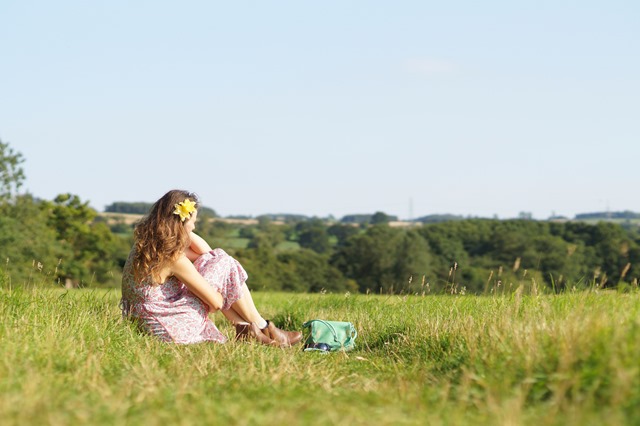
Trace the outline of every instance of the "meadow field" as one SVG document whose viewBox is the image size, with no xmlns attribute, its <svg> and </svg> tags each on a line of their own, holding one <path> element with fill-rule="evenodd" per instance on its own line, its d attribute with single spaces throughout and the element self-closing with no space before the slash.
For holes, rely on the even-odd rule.
<svg viewBox="0 0 640 426">
<path fill-rule="evenodd" d="M 382 295 L 253 293 L 264 315 L 282 327 L 300 329 L 303 321 L 318 318 L 353 322 L 359 333 L 356 350 L 346 353 L 305 353 L 298 347 L 283 349 L 236 342 L 182 346 L 162 343 L 139 332 L 119 316 L 119 290 L 12 288 L 0 288 L 0 417 L 3 425 L 79 425 L 197 425 L 202 424 L 277 425 L 611 425 L 640 424 L 640 294 L 593 290 L 562 294 L 523 294 L 520 290 L 504 295 Z M 232 337 L 233 331 L 219 313 L 212 317 L 223 332 Z"/>
</svg>

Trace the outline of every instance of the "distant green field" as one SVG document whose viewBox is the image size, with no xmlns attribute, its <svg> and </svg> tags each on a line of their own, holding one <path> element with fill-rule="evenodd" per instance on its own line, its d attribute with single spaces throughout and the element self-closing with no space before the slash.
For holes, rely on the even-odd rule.
<svg viewBox="0 0 640 426">
<path fill-rule="evenodd" d="M 300 245 L 296 242 L 294 241 L 286 241 L 277 245 L 276 248 L 279 251 L 296 250 L 300 249 Z"/>
<path fill-rule="evenodd" d="M 223 238 L 216 240 L 217 245 L 221 247 L 236 249 L 242 249 L 247 247 L 250 241 L 248 238 Z"/>
<path fill-rule="evenodd" d="M 640 297 L 638 293 L 593 292 L 524 296 L 517 291 L 510 296 L 407 296 L 253 293 L 265 316 L 283 327 L 299 329 L 304 321 L 315 318 L 353 321 L 360 334 L 354 352 L 323 355 L 303 352 L 299 348 L 281 349 L 241 343 L 180 346 L 162 343 L 139 333 L 119 316 L 117 291 L 94 290 L 10 289 L 0 289 L 0 393 L 0 417 L 5 425 L 43 424 L 150 425 L 168 424 L 407 425 L 606 425 L 637 424 L 640 414 Z M 231 336 L 232 330 L 219 313 L 213 317 L 221 330 Z"/>
</svg>

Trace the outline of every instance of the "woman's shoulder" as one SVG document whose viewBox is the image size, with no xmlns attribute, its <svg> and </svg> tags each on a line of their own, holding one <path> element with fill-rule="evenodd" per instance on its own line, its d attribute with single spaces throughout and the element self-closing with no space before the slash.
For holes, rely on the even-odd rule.
<svg viewBox="0 0 640 426">
<path fill-rule="evenodd" d="M 180 254 L 177 258 L 171 261 L 167 267 L 172 272 L 180 271 L 185 269 L 188 268 L 193 265 L 191 261 L 187 256 L 186 254 Z"/>
</svg>

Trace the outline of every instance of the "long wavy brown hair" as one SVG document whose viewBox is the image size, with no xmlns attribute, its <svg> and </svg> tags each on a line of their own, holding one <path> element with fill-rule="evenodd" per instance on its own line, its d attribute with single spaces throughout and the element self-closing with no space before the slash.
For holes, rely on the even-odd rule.
<svg viewBox="0 0 640 426">
<path fill-rule="evenodd" d="M 174 214 L 175 205 L 187 199 L 196 203 L 196 208 L 200 207 L 199 202 L 195 194 L 182 190 L 171 190 L 154 203 L 149 212 L 136 226 L 134 230 L 134 247 L 135 251 L 132 264 L 134 277 L 138 281 L 147 278 L 157 279 L 161 269 L 179 257 L 189 245 L 190 237 L 179 215 Z"/>
</svg>

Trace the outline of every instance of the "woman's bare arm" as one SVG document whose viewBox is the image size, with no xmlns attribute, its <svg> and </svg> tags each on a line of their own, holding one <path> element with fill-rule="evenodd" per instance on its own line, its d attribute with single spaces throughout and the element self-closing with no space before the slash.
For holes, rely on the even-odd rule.
<svg viewBox="0 0 640 426">
<path fill-rule="evenodd" d="M 171 265 L 171 273 L 189 288 L 189 290 L 209 306 L 210 312 L 220 310 L 224 302 L 222 295 L 209 284 L 196 269 L 189 259 L 185 256 L 182 256 Z"/>
<path fill-rule="evenodd" d="M 203 238 L 196 234 L 192 232 L 190 233 L 191 243 L 190 248 L 196 253 L 203 254 L 208 252 L 212 250 L 210 246 Z"/>
<path fill-rule="evenodd" d="M 185 254 L 189 260 L 194 261 L 201 255 L 208 252 L 212 250 L 210 246 L 203 238 L 192 232 L 191 231 L 190 236 L 191 243 L 189 247 L 186 249 Z"/>
</svg>

